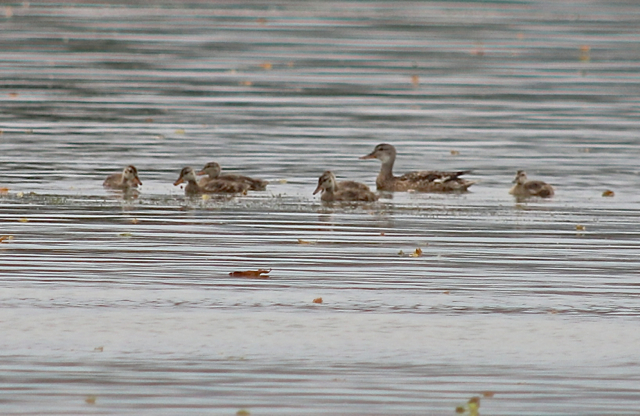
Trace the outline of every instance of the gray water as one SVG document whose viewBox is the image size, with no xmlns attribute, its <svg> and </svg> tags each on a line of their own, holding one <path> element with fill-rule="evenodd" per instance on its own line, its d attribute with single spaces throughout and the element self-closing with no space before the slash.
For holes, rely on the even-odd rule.
<svg viewBox="0 0 640 416">
<path fill-rule="evenodd" d="M 640 6 L 632 1 L 411 2 L 340 1 L 306 2 L 31 2 L 0 6 L 0 189 L 0 299 L 0 412 L 4 415 L 166 415 L 235 414 L 243 409 L 253 415 L 451 415 L 472 396 L 481 396 L 481 415 L 637 415 L 640 398 L 640 219 L 639 116 Z M 465 194 L 396 193 L 369 204 L 323 204 L 312 193 L 323 170 L 374 186 L 380 162 L 358 159 L 383 141 L 398 147 L 397 173 L 423 169 L 472 169 L 476 184 Z M 268 190 L 235 197 L 185 198 L 181 188 L 172 186 L 183 166 L 199 167 L 217 160 L 225 171 L 269 179 Z M 518 168 L 557 187 L 554 199 L 517 201 L 507 192 Z M 138 167 L 143 185 L 135 198 L 103 190 L 103 178 L 131 163 Z M 272 269 L 267 280 L 230 277 L 231 271 Z"/>
</svg>

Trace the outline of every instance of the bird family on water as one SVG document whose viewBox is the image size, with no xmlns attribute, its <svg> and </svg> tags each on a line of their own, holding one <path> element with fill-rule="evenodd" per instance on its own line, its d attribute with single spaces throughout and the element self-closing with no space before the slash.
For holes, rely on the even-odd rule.
<svg viewBox="0 0 640 416">
<path fill-rule="evenodd" d="M 376 180 L 377 191 L 400 192 L 414 191 L 419 192 L 464 192 L 476 182 L 462 178 L 470 170 L 454 171 L 417 171 L 398 176 L 393 175 L 393 167 L 396 157 L 396 148 L 392 145 L 384 143 L 376 146 L 373 151 L 359 159 L 378 159 L 381 163 L 381 168 Z M 174 183 L 175 186 L 185 183 L 185 195 L 214 194 L 244 194 L 248 191 L 260 191 L 266 189 L 267 181 L 246 176 L 222 174 L 220 165 L 215 162 L 209 162 L 197 173 L 190 167 L 184 167 Z M 325 202 L 342 201 L 356 201 L 370 202 L 378 200 L 378 194 L 372 192 L 366 184 L 354 181 L 338 181 L 332 171 L 325 171 L 319 178 L 317 187 L 313 194 L 321 193 L 321 200 Z M 526 173 L 519 169 L 514 180 L 514 185 L 509 192 L 516 197 L 550 197 L 554 195 L 554 188 L 541 180 L 528 181 Z M 104 187 L 125 191 L 136 189 L 138 185 L 142 185 L 137 170 L 133 165 L 128 165 L 123 171 L 109 176 L 103 183 Z M 202 176 L 198 181 L 197 176 Z"/>
</svg>

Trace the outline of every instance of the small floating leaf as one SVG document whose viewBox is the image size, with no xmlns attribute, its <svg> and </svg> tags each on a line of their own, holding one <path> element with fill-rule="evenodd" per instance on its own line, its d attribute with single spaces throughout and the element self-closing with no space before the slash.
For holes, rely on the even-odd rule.
<svg viewBox="0 0 640 416">
<path fill-rule="evenodd" d="M 580 45 L 580 61 L 587 62 L 590 60 L 590 46 L 586 45 L 582 45 L 581 47 Z"/>
<path fill-rule="evenodd" d="M 29 222 L 29 219 L 24 217 L 22 218 L 21 219 L 20 217 L 19 222 L 24 223 Z"/>
<path fill-rule="evenodd" d="M 132 224 L 138 224 L 139 222 L 140 221 L 136 218 L 133 218 L 128 221 Z"/>
<path fill-rule="evenodd" d="M 236 412 L 236 416 L 250 416 L 251 413 L 249 411 L 244 409 L 241 409 Z"/>
<path fill-rule="evenodd" d="M 279 178 L 278 183 L 282 184 L 286 184 L 287 183 L 287 179 L 280 179 Z"/>
<path fill-rule="evenodd" d="M 451 150 L 450 153 L 452 156 L 456 156 L 460 155 L 460 152 L 456 150 Z"/>
<path fill-rule="evenodd" d="M 603 197 L 611 197 L 615 196 L 615 193 L 613 191 L 609 190 L 605 190 L 602 194 Z"/>
<path fill-rule="evenodd" d="M 242 86 L 252 86 L 254 82 L 246 80 L 245 81 L 241 81 L 240 84 Z"/>
<path fill-rule="evenodd" d="M 119 235 L 117 236 L 124 237 L 132 237 L 132 233 L 126 232 L 124 233 L 117 234 Z"/>
<path fill-rule="evenodd" d="M 229 273 L 230 276 L 235 277 L 240 277 L 258 279 L 269 279 L 268 273 L 273 269 L 257 269 L 259 270 L 236 271 Z"/>
<path fill-rule="evenodd" d="M 399 256 L 404 256 L 404 254 L 403 250 L 400 250 L 398 253 Z"/>
<path fill-rule="evenodd" d="M 176 129 L 175 132 L 175 134 L 179 135 L 183 135 L 185 134 L 185 130 L 183 129 Z"/>
<path fill-rule="evenodd" d="M 471 398 L 466 405 L 462 406 L 456 406 L 455 412 L 461 414 L 466 414 L 470 416 L 479 416 L 480 398 L 476 396 Z"/>
<path fill-rule="evenodd" d="M 203 201 L 207 201 L 211 199 L 211 196 L 208 194 L 202 194 L 202 196 L 201 197 Z"/>
<path fill-rule="evenodd" d="M 94 348 L 94 352 L 102 352 L 104 351 L 104 347 L 102 346 Z"/>
<path fill-rule="evenodd" d="M 313 245 L 317 243 L 316 241 L 309 241 L 301 239 L 299 239 L 297 240 L 298 244 L 309 245 Z"/>
<path fill-rule="evenodd" d="M 9 192 L 9 188 L 4 187 L 0 187 L 0 194 L 7 194 Z"/>
<path fill-rule="evenodd" d="M 24 197 L 24 193 L 23 192 L 19 192 L 15 195 L 19 198 L 20 198 Z"/>
<path fill-rule="evenodd" d="M 412 75 L 411 80 L 413 87 L 418 87 L 420 82 L 419 76 L 417 75 Z"/>
<path fill-rule="evenodd" d="M 494 397 L 495 393 L 496 392 L 490 391 L 485 391 L 483 392 L 482 393 L 483 397 L 485 397 L 489 398 Z"/>
<path fill-rule="evenodd" d="M 260 64 L 261 69 L 270 70 L 272 69 L 272 64 L 268 62 L 267 62 Z"/>
<path fill-rule="evenodd" d="M 576 226 L 576 230 L 579 231 L 584 231 L 586 230 L 586 226 L 585 225 L 581 225 L 579 224 L 577 225 Z"/>
<path fill-rule="evenodd" d="M 0 238 L 0 243 L 5 243 L 14 239 L 14 236 L 12 235 L 1 235 Z"/>
<path fill-rule="evenodd" d="M 410 257 L 418 257 L 422 255 L 422 249 L 418 248 L 416 248 L 416 249 L 411 255 L 410 253 Z"/>
<path fill-rule="evenodd" d="M 85 401 L 87 404 L 94 405 L 96 404 L 97 397 L 93 395 L 90 395 L 85 398 Z"/>
<path fill-rule="evenodd" d="M 319 304 L 323 303 L 323 300 L 320 296 L 319 298 L 315 298 L 313 301 L 313 303 Z"/>
</svg>

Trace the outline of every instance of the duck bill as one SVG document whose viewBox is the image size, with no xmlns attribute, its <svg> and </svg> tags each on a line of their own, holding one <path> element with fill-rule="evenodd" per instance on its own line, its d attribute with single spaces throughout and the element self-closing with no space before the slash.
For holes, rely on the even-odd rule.
<svg viewBox="0 0 640 416">
<path fill-rule="evenodd" d="M 175 186 L 176 186 L 182 183 L 184 183 L 184 179 L 182 176 L 172 184 Z"/>
<path fill-rule="evenodd" d="M 374 159 L 377 157 L 373 154 L 375 153 L 373 152 L 369 154 L 361 157 L 358 159 Z"/>
<path fill-rule="evenodd" d="M 196 175 L 204 175 L 207 173 L 203 170 L 202 170 L 198 172 L 197 171 Z"/>
<path fill-rule="evenodd" d="M 134 177 L 132 182 L 134 183 L 132 184 L 138 185 L 142 185 L 142 183 L 138 177 Z"/>
<path fill-rule="evenodd" d="M 322 191 L 322 186 L 320 185 L 319 184 L 313 193 L 313 195 L 315 195 L 319 192 Z"/>
</svg>

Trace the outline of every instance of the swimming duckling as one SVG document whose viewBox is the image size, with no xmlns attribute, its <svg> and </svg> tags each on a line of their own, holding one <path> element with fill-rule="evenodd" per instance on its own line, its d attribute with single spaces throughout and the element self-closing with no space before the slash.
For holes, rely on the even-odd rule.
<svg viewBox="0 0 640 416">
<path fill-rule="evenodd" d="M 525 170 L 518 170 L 515 178 L 513 181 L 514 185 L 509 192 L 511 194 L 517 197 L 527 197 L 531 196 L 544 197 L 550 197 L 554 195 L 554 188 L 550 185 L 542 181 L 527 181 L 527 176 Z"/>
<path fill-rule="evenodd" d="M 129 165 L 123 169 L 122 173 L 116 173 L 111 175 L 107 177 L 103 183 L 104 187 L 126 191 L 132 189 L 136 189 L 138 185 L 143 185 L 139 178 L 137 170 L 134 165 Z"/>
<path fill-rule="evenodd" d="M 357 184 L 359 186 L 347 187 L 343 188 L 339 187 L 334 174 L 330 171 L 325 171 L 319 178 L 317 187 L 313 193 L 314 195 L 321 191 L 322 191 L 321 200 L 325 202 L 340 201 L 366 201 L 370 202 L 378 199 L 377 195 L 370 191 L 366 185 L 352 181 L 352 185 Z"/>
<path fill-rule="evenodd" d="M 398 177 L 394 176 L 392 171 L 396 156 L 396 151 L 395 147 L 389 144 L 378 144 L 371 153 L 359 159 L 379 159 L 382 163 L 381 169 L 376 181 L 377 189 L 384 191 L 406 191 L 413 190 L 423 192 L 456 192 L 465 191 L 476 182 L 459 178 L 458 177 L 471 171 L 440 172 L 442 171 L 421 171 L 411 172 Z"/>
<path fill-rule="evenodd" d="M 268 183 L 268 181 L 253 178 L 241 175 L 220 175 L 221 169 L 219 164 L 215 162 L 209 162 L 196 174 L 201 175 L 208 175 L 208 176 L 200 179 L 199 184 L 201 186 L 205 186 L 209 181 L 216 180 L 223 180 L 235 182 L 243 182 L 248 184 L 250 190 L 260 191 L 261 190 L 265 190 Z"/>
<path fill-rule="evenodd" d="M 187 182 L 185 189 L 185 195 L 192 195 L 218 193 L 246 193 L 249 188 L 249 185 L 245 183 L 220 180 L 214 180 L 210 181 L 204 186 L 198 185 L 194 170 L 190 167 L 186 167 L 181 170 L 179 178 L 174 182 L 174 186 Z"/>
</svg>

